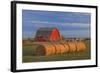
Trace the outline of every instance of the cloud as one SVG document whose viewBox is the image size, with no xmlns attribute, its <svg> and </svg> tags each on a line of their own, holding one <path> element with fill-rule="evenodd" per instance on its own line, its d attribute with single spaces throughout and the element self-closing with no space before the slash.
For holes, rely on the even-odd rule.
<svg viewBox="0 0 100 73">
<path fill-rule="evenodd" d="M 88 30 L 71 30 L 63 31 L 59 32 L 62 33 L 60 34 L 67 38 L 68 37 L 84 37 L 82 38 L 86 37 L 90 37 L 91 36 L 91 32 L 88 28 Z"/>
<path fill-rule="evenodd" d="M 31 25 L 28 24 L 27 26 L 32 26 L 32 25 L 36 27 L 46 27 L 46 26 L 50 27 L 54 26 L 54 27 L 58 26 L 67 27 L 74 27 L 85 28 L 90 27 L 90 24 L 88 23 L 71 23 L 59 22 L 54 22 L 42 21 L 24 21 L 30 23 Z"/>
<path fill-rule="evenodd" d="M 65 26 L 63 25 L 67 26 L 66 25 L 78 27 L 90 27 L 90 24 L 88 23 L 66 23 L 61 25 Z"/>
</svg>

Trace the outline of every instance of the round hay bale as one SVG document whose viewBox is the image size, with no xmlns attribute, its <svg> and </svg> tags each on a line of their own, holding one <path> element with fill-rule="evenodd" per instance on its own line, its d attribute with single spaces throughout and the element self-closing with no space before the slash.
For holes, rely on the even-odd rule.
<svg viewBox="0 0 100 73">
<path fill-rule="evenodd" d="M 68 45 L 69 44 L 63 44 L 66 50 L 66 53 L 69 52 L 69 48 L 70 49 Z"/>
<path fill-rule="evenodd" d="M 60 51 L 61 54 L 66 52 L 66 49 L 63 44 L 59 43 L 58 45 L 59 45 L 61 52 Z"/>
<path fill-rule="evenodd" d="M 86 50 L 86 46 L 84 42 L 77 42 L 77 51 L 85 51 Z"/>
<path fill-rule="evenodd" d="M 69 46 L 64 43 L 59 43 L 61 46 L 61 53 L 64 53 L 68 52 L 69 47 L 67 47 Z"/>
<path fill-rule="evenodd" d="M 48 46 L 48 48 L 46 48 L 46 55 L 51 55 L 55 54 L 55 47 L 51 44 L 46 44 L 44 45 L 45 47 Z"/>
<path fill-rule="evenodd" d="M 55 43 L 51 44 L 54 45 L 56 49 L 56 54 L 60 54 L 68 52 L 69 48 L 68 45 L 67 45 L 64 43 Z"/>
<path fill-rule="evenodd" d="M 69 52 L 75 52 L 77 48 L 75 47 L 77 47 L 75 43 L 76 42 L 68 42 L 68 45 L 70 49 L 69 48 Z"/>
<path fill-rule="evenodd" d="M 56 54 L 60 54 L 61 52 L 61 47 L 58 43 L 54 43 L 54 46 L 57 48 L 55 50 Z"/>
<path fill-rule="evenodd" d="M 38 45 L 36 48 L 35 55 L 41 56 L 45 55 L 45 51 L 46 53 L 45 48 L 43 45 Z"/>
<path fill-rule="evenodd" d="M 47 55 L 45 56 L 50 55 L 56 54 L 55 53 L 55 47 L 51 44 L 47 43 L 49 44 L 44 44 L 38 45 L 38 47 L 36 49 L 36 55 Z"/>
<path fill-rule="evenodd" d="M 52 52 L 52 47 L 48 44 L 43 44 L 43 45 L 45 48 L 45 55 L 50 55 Z"/>
</svg>

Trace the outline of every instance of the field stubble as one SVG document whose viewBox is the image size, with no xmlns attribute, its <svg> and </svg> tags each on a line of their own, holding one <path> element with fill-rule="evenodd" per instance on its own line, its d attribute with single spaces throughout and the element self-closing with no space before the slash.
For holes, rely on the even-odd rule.
<svg viewBox="0 0 100 73">
<path fill-rule="evenodd" d="M 58 54 L 46 56 L 37 56 L 34 54 L 36 49 L 35 49 L 37 45 L 33 44 L 35 45 L 32 44 L 28 45 L 24 45 L 23 48 L 23 56 L 22 60 L 24 63 L 33 62 L 39 62 L 52 61 L 58 61 L 71 60 L 81 60 L 90 59 L 91 58 L 90 53 L 91 55 L 90 48 L 90 40 L 86 41 L 85 40 L 86 47 L 87 45 L 87 50 L 83 52 L 76 52 L 68 53 Z"/>
</svg>

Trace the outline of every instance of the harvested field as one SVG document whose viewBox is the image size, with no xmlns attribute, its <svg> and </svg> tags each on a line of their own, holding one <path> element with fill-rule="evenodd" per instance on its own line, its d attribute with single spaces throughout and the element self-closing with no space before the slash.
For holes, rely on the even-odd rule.
<svg viewBox="0 0 100 73">
<path fill-rule="evenodd" d="M 90 40 L 86 41 L 88 40 L 85 41 L 86 47 L 87 45 L 86 51 L 82 51 L 78 52 L 77 51 L 75 52 L 69 52 L 60 54 L 46 55 L 45 56 L 43 55 L 44 56 L 36 55 L 36 47 L 39 45 L 33 44 L 33 43 L 29 45 L 30 44 L 26 45 L 23 45 L 23 60 L 21 60 L 25 63 L 32 62 L 39 62 L 52 61 L 58 61 L 71 60 L 79 60 L 90 59 Z M 41 53 L 43 53 L 42 50 Z"/>
</svg>

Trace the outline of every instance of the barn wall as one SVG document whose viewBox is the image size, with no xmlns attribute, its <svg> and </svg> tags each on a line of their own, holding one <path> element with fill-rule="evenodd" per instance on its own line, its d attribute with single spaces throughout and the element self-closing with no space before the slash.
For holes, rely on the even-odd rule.
<svg viewBox="0 0 100 73">
<path fill-rule="evenodd" d="M 51 34 L 50 39 L 52 41 L 56 41 L 60 40 L 60 34 L 58 29 L 54 29 Z"/>
</svg>

